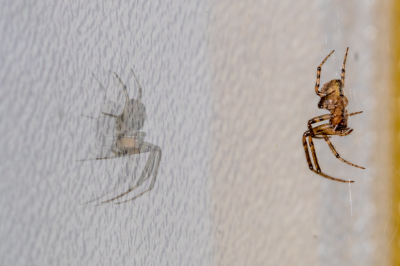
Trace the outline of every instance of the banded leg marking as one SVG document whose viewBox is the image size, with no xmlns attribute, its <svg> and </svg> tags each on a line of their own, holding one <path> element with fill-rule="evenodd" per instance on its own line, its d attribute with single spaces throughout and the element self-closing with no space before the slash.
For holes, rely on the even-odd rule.
<svg viewBox="0 0 400 266">
<path fill-rule="evenodd" d="M 350 165 L 357 168 L 364 169 L 365 169 L 365 168 L 354 164 L 349 162 L 342 158 L 341 158 L 339 154 L 336 150 L 333 145 L 330 141 L 329 138 L 325 137 L 324 138 L 325 140 L 329 146 L 331 150 L 335 156 L 337 158 L 341 161 Z"/>
<path fill-rule="evenodd" d="M 316 123 L 327 120 L 333 117 L 332 116 L 331 114 L 326 114 L 324 115 L 318 116 L 313 118 L 308 121 L 308 127 L 312 137 L 315 137 L 315 134 L 313 129 L 311 125 L 315 123 Z"/>
<path fill-rule="evenodd" d="M 341 80 L 342 86 L 340 86 L 340 96 L 344 96 L 343 87 L 344 89 L 345 81 L 345 66 L 348 52 L 349 48 L 348 46 L 346 52 L 344 59 L 343 66 L 342 64 L 341 76 Z"/>
<path fill-rule="evenodd" d="M 318 67 L 317 70 L 317 78 L 315 87 L 315 91 L 317 95 L 321 97 L 326 96 L 326 95 L 320 92 L 319 93 L 320 79 L 320 75 L 322 66 L 325 62 L 331 55 L 335 50 L 333 50 L 322 62 Z"/>
<path fill-rule="evenodd" d="M 319 175 L 325 178 L 335 181 L 346 183 L 354 183 L 354 181 L 350 180 L 344 180 L 336 178 L 334 178 L 323 173 L 322 173 L 319 168 L 319 171 L 313 169 L 313 167 L 309 153 L 307 141 L 307 137 L 310 137 L 311 132 L 307 131 L 303 134 L 303 145 L 305 152 L 306 158 L 309 165 L 309 169 Z M 310 147 L 313 152 L 313 154 L 314 164 L 318 165 L 318 167 L 319 167 L 317 159 L 315 152 L 314 146 L 311 138 Z"/>
</svg>

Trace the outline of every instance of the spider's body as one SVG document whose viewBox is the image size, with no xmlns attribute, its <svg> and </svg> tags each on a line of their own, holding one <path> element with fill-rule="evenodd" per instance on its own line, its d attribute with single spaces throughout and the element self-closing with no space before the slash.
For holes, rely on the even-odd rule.
<svg viewBox="0 0 400 266">
<path fill-rule="evenodd" d="M 343 95 L 343 90 L 344 84 L 342 84 L 341 80 L 331 80 L 325 84 L 320 91 L 321 93 L 327 96 L 322 96 L 318 104 L 318 108 L 323 109 L 329 110 L 332 116 L 329 121 L 331 125 L 333 125 L 337 130 L 347 128 L 347 119 L 348 115 L 346 109 L 345 109 L 348 104 L 348 100 L 344 94 Z"/>
<path fill-rule="evenodd" d="M 317 108 L 329 110 L 331 114 L 322 115 L 309 120 L 308 125 L 309 130 L 304 133 L 303 138 L 303 144 L 305 151 L 306 157 L 310 170 L 326 178 L 342 182 L 347 182 L 351 183 L 355 181 L 347 181 L 331 177 L 321 172 L 314 147 L 312 138 L 323 138 L 327 143 L 337 158 L 342 161 L 357 168 L 365 169 L 364 168 L 351 163 L 341 158 L 330 141 L 329 139 L 332 135 L 345 136 L 351 133 L 353 129 L 348 128 L 347 123 L 348 117 L 357 114 L 362 113 L 362 111 L 348 114 L 346 108 L 348 104 L 348 100 L 344 94 L 345 76 L 345 65 L 347 56 L 348 48 L 347 49 L 342 68 L 341 79 L 339 80 L 332 80 L 324 84 L 320 91 L 319 89 L 320 83 L 320 76 L 321 68 L 324 63 L 334 51 L 331 52 L 317 68 L 317 80 L 315 88 L 316 94 L 321 97 Z M 328 123 L 317 126 L 313 128 L 312 124 L 320 122 L 325 120 L 329 120 Z M 310 147 L 314 163 L 316 169 L 314 169 L 309 153 L 308 146 Z"/>
</svg>

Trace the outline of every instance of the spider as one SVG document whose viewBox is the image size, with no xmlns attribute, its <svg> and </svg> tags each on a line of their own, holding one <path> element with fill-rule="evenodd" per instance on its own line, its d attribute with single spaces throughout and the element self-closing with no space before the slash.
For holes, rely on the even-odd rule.
<svg viewBox="0 0 400 266">
<path fill-rule="evenodd" d="M 116 127 L 115 142 L 112 147 L 111 151 L 115 156 L 103 157 L 92 159 L 81 160 L 81 161 L 110 159 L 137 154 L 150 152 L 150 154 L 140 177 L 134 186 L 130 187 L 128 190 L 117 196 L 101 202 L 101 204 L 110 202 L 118 199 L 134 190 L 143 184 L 148 179 L 152 176 L 149 187 L 145 190 L 132 198 L 121 202 L 115 202 L 119 204 L 134 200 L 149 191 L 154 187 L 162 154 L 160 147 L 150 143 L 142 142 L 147 133 L 139 131 L 143 126 L 146 116 L 146 110 L 144 105 L 141 100 L 142 94 L 142 89 L 136 76 L 132 69 L 131 70 L 138 86 L 138 99 L 130 99 L 127 91 L 127 87 L 114 71 L 114 74 L 123 87 L 123 91 L 125 95 L 125 102 L 122 113 L 120 115 L 116 115 L 102 112 L 102 114 L 112 117 L 116 119 Z M 106 195 L 104 195 L 85 203 L 89 203 L 97 200 Z"/>
<path fill-rule="evenodd" d="M 351 163 L 341 158 L 329 139 L 332 135 L 343 136 L 349 135 L 354 130 L 347 127 L 347 121 L 349 116 L 351 116 L 362 113 L 362 111 L 351 113 L 349 114 L 345 107 L 348 105 L 348 100 L 344 94 L 345 78 L 345 67 L 348 50 L 350 48 L 347 48 L 341 72 L 341 79 L 332 80 L 324 84 L 321 90 L 319 91 L 321 67 L 334 51 L 334 50 L 324 59 L 317 69 L 317 78 L 315 88 L 316 94 L 321 98 L 318 104 L 318 108 L 330 111 L 330 114 L 321 115 L 313 118 L 308 121 L 308 130 L 303 135 L 302 140 L 306 157 L 310 170 L 326 178 L 336 181 L 348 183 L 352 183 L 355 181 L 348 180 L 348 181 L 331 177 L 321 172 L 314 147 L 313 138 L 320 139 L 324 139 L 329 146 L 334 155 L 341 161 L 357 168 L 365 169 L 365 168 Z M 315 127 L 311 125 L 325 120 L 329 120 L 329 122 Z M 314 169 L 309 153 L 308 146 L 310 147 L 315 167 Z"/>
</svg>

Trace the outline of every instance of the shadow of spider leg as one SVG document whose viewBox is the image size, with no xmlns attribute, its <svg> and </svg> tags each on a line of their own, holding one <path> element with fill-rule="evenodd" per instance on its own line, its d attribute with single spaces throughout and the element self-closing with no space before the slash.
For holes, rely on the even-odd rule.
<svg viewBox="0 0 400 266">
<path fill-rule="evenodd" d="M 153 189 L 155 183 L 162 154 L 160 147 L 149 143 L 144 142 L 141 146 L 140 150 L 136 152 L 130 152 L 130 154 L 150 152 L 148 159 L 140 177 L 134 186 L 130 187 L 128 190 L 117 196 L 108 200 L 99 203 L 102 204 L 110 202 L 120 198 L 126 195 L 139 187 L 147 180 L 152 177 L 149 187 L 145 190 L 139 194 L 132 198 L 121 202 L 117 202 L 116 204 L 119 204 L 134 200 L 139 197 Z"/>
<path fill-rule="evenodd" d="M 128 154 L 125 154 L 119 151 L 115 150 L 111 150 L 111 152 L 116 156 L 113 156 L 101 157 L 88 159 L 76 160 L 80 162 L 87 161 L 101 160 L 114 159 L 126 156 Z M 113 192 L 122 184 L 123 180 L 119 180 L 115 185 L 114 188 L 108 191 L 102 195 L 91 200 L 81 203 L 81 205 L 84 205 L 89 203 L 94 202 Z M 109 174 L 110 176 L 112 175 L 110 174 Z"/>
</svg>

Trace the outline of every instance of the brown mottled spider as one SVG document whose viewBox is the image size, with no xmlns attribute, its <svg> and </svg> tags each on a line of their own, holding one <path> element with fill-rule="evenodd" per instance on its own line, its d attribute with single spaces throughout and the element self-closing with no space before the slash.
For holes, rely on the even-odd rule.
<svg viewBox="0 0 400 266">
<path fill-rule="evenodd" d="M 348 114 L 346 107 L 348 104 L 348 100 L 344 94 L 343 89 L 345 85 L 345 66 L 348 50 L 350 48 L 347 48 L 342 67 L 341 76 L 341 80 L 332 80 L 324 84 L 321 90 L 319 92 L 321 67 L 334 51 L 334 50 L 324 59 L 317 69 L 317 78 L 315 88 L 316 94 L 321 98 L 318 104 L 318 108 L 329 110 L 330 114 L 321 115 L 311 119 L 308 122 L 308 129 L 303 135 L 303 139 L 302 139 L 306 157 L 310 170 L 326 178 L 336 181 L 348 183 L 352 183 L 355 181 L 338 179 L 322 173 L 317 158 L 313 142 L 313 138 L 324 139 L 327 143 L 334 154 L 341 161 L 358 168 L 365 169 L 365 168 L 351 163 L 343 159 L 335 149 L 329 139 L 332 135 L 345 136 L 350 134 L 353 130 L 347 127 L 347 121 L 348 117 L 354 115 L 362 113 L 362 111 Z M 329 122 L 312 128 L 312 124 L 320 122 L 325 120 L 329 120 Z M 310 147 L 314 163 L 316 169 L 313 168 L 313 165 L 309 155 L 308 144 Z"/>
</svg>

